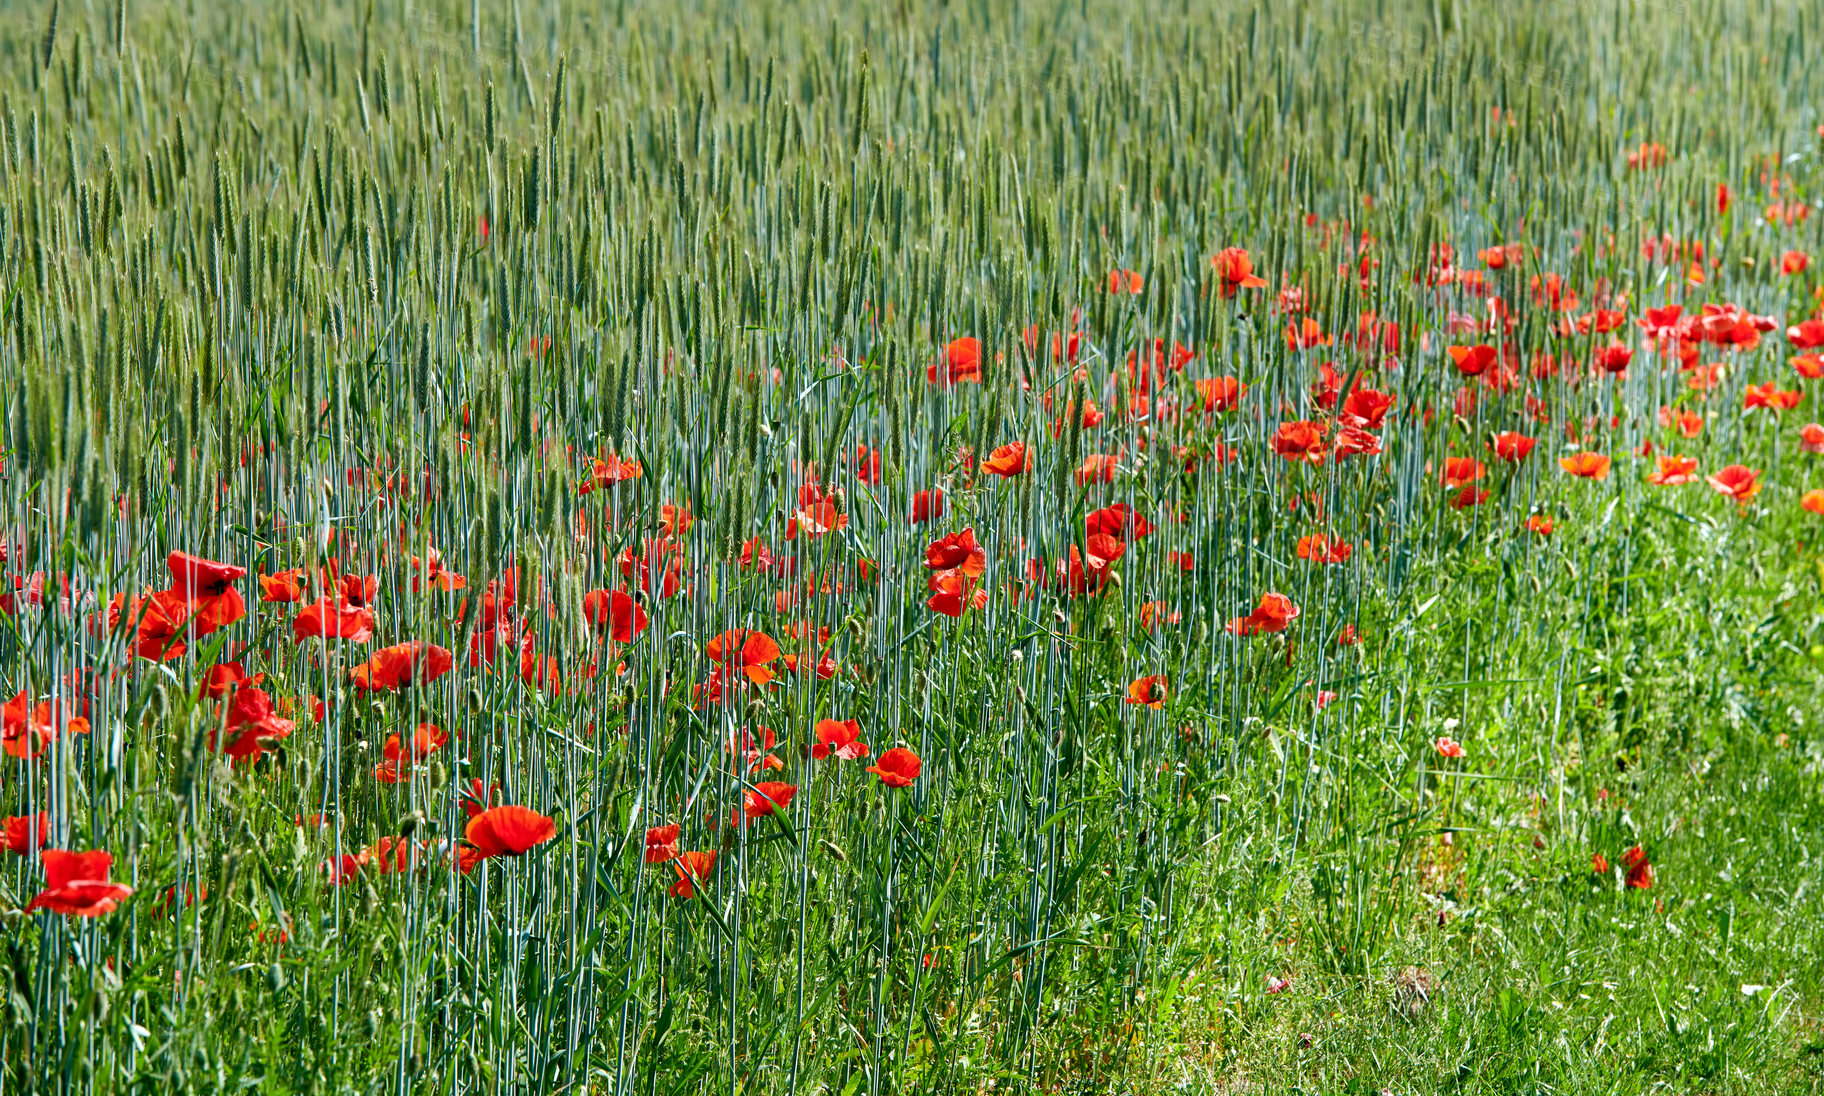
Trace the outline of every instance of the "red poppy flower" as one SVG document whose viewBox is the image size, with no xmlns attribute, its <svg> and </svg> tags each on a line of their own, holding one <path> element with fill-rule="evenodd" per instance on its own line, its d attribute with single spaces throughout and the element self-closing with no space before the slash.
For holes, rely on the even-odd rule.
<svg viewBox="0 0 1824 1096">
<path fill-rule="evenodd" d="M 1612 343 L 1596 350 L 1592 362 L 1603 371 L 1613 374 L 1619 374 L 1625 372 L 1631 363 L 1633 352 L 1631 348 L 1619 343 Z"/>
<path fill-rule="evenodd" d="M 1592 871 L 1599 875 L 1607 876 L 1611 870 L 1611 866 L 1605 855 L 1599 852 L 1592 854 L 1591 865 Z"/>
<path fill-rule="evenodd" d="M 775 781 L 764 781 L 743 792 L 743 814 L 748 821 L 771 815 L 777 809 L 788 805 L 798 790 L 794 785 Z"/>
<path fill-rule="evenodd" d="M 1460 374 L 1467 376 L 1479 376 L 1490 366 L 1498 361 L 1498 352 L 1495 347 L 1484 344 L 1469 346 L 1448 346 L 1447 351 Z"/>
<path fill-rule="evenodd" d="M 1731 497 L 1743 505 L 1750 501 L 1763 489 L 1760 480 L 1761 471 L 1734 463 L 1707 477 L 1707 481 L 1717 492 Z"/>
<path fill-rule="evenodd" d="M 1448 737 L 1438 737 L 1434 743 L 1434 747 L 1439 756 L 1451 759 L 1461 758 L 1465 756 L 1465 752 L 1461 744 Z"/>
<path fill-rule="evenodd" d="M 1536 439 L 1517 432 L 1496 433 L 1488 445 L 1497 458 L 1508 463 L 1518 463 L 1526 459 L 1533 450 L 1537 443 Z"/>
<path fill-rule="evenodd" d="M 1786 275 L 1792 275 L 1804 272 L 1810 266 L 1810 258 L 1808 254 L 1802 251 L 1794 250 L 1788 250 L 1783 253 L 1781 263 L 1781 274 Z"/>
<path fill-rule="evenodd" d="M 833 754 L 841 760 L 858 760 L 866 757 L 869 752 L 868 745 L 859 741 L 861 730 L 857 720 L 849 719 L 841 721 L 826 719 L 818 722 L 815 726 L 816 743 L 812 750 L 812 757 L 817 760 L 825 759 Z"/>
<path fill-rule="evenodd" d="M 1250 255 L 1245 249 L 1238 247 L 1225 247 L 1211 257 L 1211 266 L 1217 276 L 1217 288 L 1220 295 L 1225 298 L 1233 297 L 1241 288 L 1263 288 L 1269 283 L 1255 274 Z"/>
<path fill-rule="evenodd" d="M 48 812 L 41 811 L 34 815 L 8 817 L 0 825 L 0 844 L 13 853 L 23 856 L 29 856 L 49 843 L 50 825 Z"/>
<path fill-rule="evenodd" d="M 47 849 L 39 855 L 45 872 L 45 888 L 26 906 L 27 912 L 41 908 L 63 915 L 92 917 L 111 912 L 120 902 L 133 893 L 133 887 L 107 881 L 113 860 L 111 854 L 102 850 L 79 852 Z"/>
<path fill-rule="evenodd" d="M 1648 889 L 1654 885 L 1654 875 L 1651 863 L 1641 846 L 1637 845 L 1624 852 L 1621 862 L 1625 872 L 1625 887 L 1637 889 Z"/>
<path fill-rule="evenodd" d="M 1803 451 L 1813 453 L 1824 453 L 1824 426 L 1817 423 L 1811 423 L 1802 428 L 1800 432 L 1800 446 Z"/>
<path fill-rule="evenodd" d="M 1685 409 L 1662 408 L 1659 415 L 1661 424 L 1669 429 L 1675 428 L 1684 437 L 1688 439 L 1697 437 L 1701 433 L 1704 423 L 1703 417 L 1698 413 Z"/>
<path fill-rule="evenodd" d="M 786 540 L 794 539 L 800 534 L 813 539 L 829 532 L 847 527 L 849 520 L 848 514 L 840 512 L 834 500 L 825 498 L 796 509 L 787 523 Z"/>
<path fill-rule="evenodd" d="M 1559 459 L 1559 463 L 1564 470 L 1574 476 L 1600 481 L 1607 478 L 1611 468 L 1611 459 L 1605 455 L 1587 451 L 1583 451 Z"/>
<path fill-rule="evenodd" d="M 916 492 L 913 501 L 913 506 L 910 520 L 912 524 L 921 524 L 941 517 L 944 512 L 944 493 L 940 487 Z"/>
<path fill-rule="evenodd" d="M 191 607 L 188 599 L 177 590 L 162 590 L 126 601 L 117 596 L 110 608 L 111 621 L 116 624 L 125 623 L 135 628 L 135 651 L 139 657 L 157 661 L 169 661 L 182 656 L 187 649 L 183 637 L 188 633 Z"/>
<path fill-rule="evenodd" d="M 1548 516 L 1536 514 L 1528 517 L 1523 527 L 1527 530 L 1543 538 L 1551 536 L 1555 529 L 1555 522 Z"/>
<path fill-rule="evenodd" d="M 453 653 L 441 646 L 415 641 L 378 650 L 370 660 L 350 670 L 350 678 L 357 687 L 368 690 L 397 689 L 409 684 L 428 684 L 450 672 L 454 665 Z"/>
<path fill-rule="evenodd" d="M 1449 506 L 1459 511 L 1481 505 L 1488 499 L 1490 493 L 1486 490 L 1478 489 L 1473 484 L 1464 486 L 1459 493 L 1449 500 Z"/>
<path fill-rule="evenodd" d="M 424 583 L 446 592 L 466 588 L 467 578 L 451 571 L 443 566 L 441 554 L 435 547 L 429 547 L 423 560 L 416 556 L 408 557 L 413 570 L 412 585 L 414 592 L 419 591 Z M 262 576 L 262 587 L 266 581 Z"/>
<path fill-rule="evenodd" d="M 950 534 L 928 545 L 925 554 L 925 566 L 932 570 L 960 569 L 971 578 L 979 578 L 984 573 L 986 554 L 977 542 L 972 528 Z"/>
<path fill-rule="evenodd" d="M 1163 708 L 1170 696 L 1169 679 L 1163 675 L 1148 675 L 1136 679 L 1130 683 L 1124 702 L 1129 705 L 1144 706 L 1157 710 Z"/>
<path fill-rule="evenodd" d="M 980 384 L 983 379 L 981 368 L 981 349 L 979 340 L 971 336 L 964 336 L 951 341 L 946 345 L 942 364 L 934 362 L 927 367 L 927 381 L 934 384 L 941 383 L 947 386 L 967 382 Z"/>
<path fill-rule="evenodd" d="M 718 854 L 717 850 L 680 852 L 672 862 L 679 878 L 668 890 L 669 896 L 687 899 L 694 897 L 693 882 L 698 883 L 706 881 L 714 869 Z"/>
<path fill-rule="evenodd" d="M 1139 295 L 1144 289 L 1144 278 L 1138 273 L 1131 270 L 1116 270 L 1109 273 L 1107 280 L 1107 292 L 1111 294 L 1127 293 L 1133 295 Z"/>
<path fill-rule="evenodd" d="M 1297 420 L 1280 424 L 1271 440 L 1273 451 L 1288 461 L 1307 461 L 1314 464 L 1322 464 L 1328 449 L 1321 423 L 1308 420 Z"/>
<path fill-rule="evenodd" d="M 593 460 L 592 469 L 583 482 L 578 485 L 577 496 L 587 495 L 598 489 L 606 489 L 614 484 L 639 478 L 643 475 L 643 468 L 638 461 L 620 459 L 611 453 L 606 459 L 597 458 Z"/>
<path fill-rule="evenodd" d="M 1106 534 L 1127 539 L 1138 539 L 1149 535 L 1156 528 L 1143 516 L 1124 503 L 1117 503 L 1092 512 L 1085 519 L 1086 535 Z"/>
<path fill-rule="evenodd" d="M 63 731 L 76 734 L 87 734 L 90 730 L 89 720 L 82 716 L 68 716 L 62 701 L 42 701 L 33 706 L 26 691 L 22 690 L 6 703 L 0 718 L 5 754 L 27 760 L 37 757 Z"/>
<path fill-rule="evenodd" d="M 1194 386 L 1202 402 L 1202 408 L 1207 413 L 1224 413 L 1234 410 L 1246 393 L 1248 387 L 1233 376 L 1197 379 Z"/>
<path fill-rule="evenodd" d="M 1365 429 L 1344 423 L 1337 432 L 1335 440 L 1334 458 L 1339 462 L 1355 455 L 1373 456 L 1382 453 L 1382 443 L 1379 437 Z"/>
<path fill-rule="evenodd" d="M 1017 441 L 997 447 L 982 465 L 984 471 L 1006 478 L 1020 475 L 1026 469 L 1026 445 Z"/>
<path fill-rule="evenodd" d="M 918 777 L 922 769 L 921 759 L 912 750 L 902 747 L 895 747 L 882 754 L 875 765 L 868 767 L 865 771 L 877 774 L 882 784 L 894 788 L 907 787 Z"/>
<path fill-rule="evenodd" d="M 756 685 L 766 685 L 774 676 L 769 664 L 780 657 L 781 649 L 776 641 L 764 632 L 730 629 L 711 639 L 706 646 L 706 654 L 712 663 L 725 664 L 732 669 L 738 668 Z"/>
<path fill-rule="evenodd" d="M 1824 320 L 1816 319 L 1808 319 L 1787 328 L 1786 334 L 1788 342 L 1797 349 L 1803 350 L 1824 347 Z"/>
<path fill-rule="evenodd" d="M 649 626 L 648 616 L 632 595 L 626 591 L 598 589 L 587 592 L 583 598 L 584 617 L 594 629 L 608 628 L 610 639 L 618 643 L 630 643 Z"/>
<path fill-rule="evenodd" d="M 1245 637 L 1261 634 L 1283 632 L 1300 616 L 1300 609 L 1285 595 L 1275 592 L 1263 593 L 1258 605 L 1249 615 L 1232 619 L 1226 627 L 1230 633 Z"/>
<path fill-rule="evenodd" d="M 668 825 L 646 829 L 644 840 L 644 862 L 648 864 L 663 863 L 678 857 L 677 843 L 680 832 L 680 826 L 675 823 Z"/>
<path fill-rule="evenodd" d="M 871 450 L 865 445 L 857 445 L 855 463 L 856 478 L 864 484 L 877 485 L 881 482 L 882 456 L 879 450 Z"/>
<path fill-rule="evenodd" d="M 925 602 L 929 608 L 954 618 L 959 617 L 965 608 L 983 609 L 988 601 L 987 591 L 977 586 L 976 579 L 960 568 L 934 572 L 927 581 L 927 589 L 933 595 Z"/>
<path fill-rule="evenodd" d="M 508 805 L 488 809 L 470 818 L 464 832 L 464 840 L 476 849 L 480 860 L 502 855 L 518 856 L 552 839 L 557 832 L 553 819 L 522 806 Z"/>
<path fill-rule="evenodd" d="M 1803 495 L 1801 501 L 1801 508 L 1812 513 L 1824 516 L 1824 489 L 1812 489 Z"/>
<path fill-rule="evenodd" d="M 480 778 L 471 778 L 468 784 L 462 788 L 458 803 L 466 817 L 472 819 L 487 810 L 500 792 L 499 784 L 485 785 Z"/>
<path fill-rule="evenodd" d="M 1340 418 L 1348 425 L 1367 430 L 1379 430 L 1383 425 L 1385 417 L 1396 402 L 1398 396 L 1369 389 L 1358 388 L 1343 399 Z"/>
<path fill-rule="evenodd" d="M 1648 477 L 1649 483 L 1661 486 L 1668 486 L 1686 484 L 1695 481 L 1698 464 L 1697 459 L 1668 454 L 1663 454 L 1656 458 L 1657 470 Z"/>
<path fill-rule="evenodd" d="M 1296 545 L 1299 558 L 1316 563 L 1345 563 L 1352 556 L 1353 546 L 1342 540 L 1333 540 L 1322 533 L 1302 536 Z"/>
<path fill-rule="evenodd" d="M 1324 332 L 1320 324 L 1314 319 L 1307 316 L 1300 321 L 1289 322 L 1284 331 L 1284 338 L 1288 348 L 1295 350 L 1331 345 L 1334 341 L 1332 336 Z"/>
<path fill-rule="evenodd" d="M 1485 473 L 1485 467 L 1474 458 L 1446 458 L 1441 479 L 1443 485 L 1448 488 L 1460 488 L 1481 479 Z"/>
<path fill-rule="evenodd" d="M 321 598 L 302 609 L 293 621 L 294 639 L 299 642 L 312 637 L 335 638 L 363 644 L 371 640 L 374 623 L 373 611 L 364 607 L 349 606 L 338 597 L 333 601 L 328 598 Z"/>
<path fill-rule="evenodd" d="M 300 567 L 265 575 L 258 576 L 258 582 L 261 589 L 261 601 L 269 603 L 293 603 L 301 600 L 304 595 L 304 568 Z"/>
<path fill-rule="evenodd" d="M 249 762 L 257 760 L 272 740 L 288 737 L 295 727 L 295 721 L 277 715 L 272 699 L 263 689 L 245 685 L 234 693 L 227 706 L 226 731 L 230 737 L 220 751 L 236 761 Z M 217 747 L 216 734 L 212 729 L 209 740 L 212 749 Z"/>
<path fill-rule="evenodd" d="M 1082 464 L 1075 474 L 1075 481 L 1080 485 L 1099 482 L 1104 483 L 1112 482 L 1118 467 L 1118 456 L 1110 454 L 1090 454 L 1085 457 Z"/>
<path fill-rule="evenodd" d="M 1500 270 L 1512 265 L 1517 265 L 1524 260 L 1525 247 L 1522 243 L 1496 246 L 1479 250 L 1476 257 L 1491 270 Z"/>
</svg>

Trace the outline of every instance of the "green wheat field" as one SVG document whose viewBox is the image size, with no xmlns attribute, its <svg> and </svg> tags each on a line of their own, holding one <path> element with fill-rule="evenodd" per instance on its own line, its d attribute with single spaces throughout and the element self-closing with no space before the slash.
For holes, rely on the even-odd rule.
<svg viewBox="0 0 1824 1096">
<path fill-rule="evenodd" d="M 233 5 L 187 0 L 33 0 L 0 10 L 0 1094 L 1469 1094 L 1824 1093 L 1824 208 L 1824 12 L 1805 0 L 1173 0 L 925 3 L 369 0 Z"/>
</svg>

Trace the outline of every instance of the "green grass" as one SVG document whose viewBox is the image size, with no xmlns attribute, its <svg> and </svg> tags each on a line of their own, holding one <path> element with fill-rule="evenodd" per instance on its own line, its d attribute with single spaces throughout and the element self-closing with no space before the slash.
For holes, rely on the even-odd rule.
<svg viewBox="0 0 1824 1096">
<path fill-rule="evenodd" d="M 1801 3 L 1213 4 L 615 5 L 375 2 L 284 7 L 56 4 L 0 17 L 0 491 L 5 695 L 83 705 L 93 729 L 0 761 L 0 818 L 47 812 L 52 849 L 109 851 L 132 896 L 94 919 L 23 910 L 46 887 L 45 860 L 0 851 L 0 1092 L 855 1093 L 1816 1093 L 1824 1090 L 1824 553 L 1824 515 L 1801 508 L 1824 471 L 1801 443 L 1820 397 L 1783 332 L 1824 308 L 1824 270 L 1781 271 L 1786 251 L 1820 252 L 1816 12 Z M 374 575 L 372 641 L 292 641 L 299 610 L 238 579 L 249 612 L 167 660 L 104 620 L 110 600 L 168 586 L 171 550 L 248 568 Z M 1275 455 L 1282 423 L 1332 419 L 1313 394 L 1323 364 L 1395 399 L 1375 454 L 1309 465 Z M 1775 321 L 1754 346 L 1701 343 L 1697 364 L 1724 363 L 1709 392 L 1642 340 L 1647 308 L 1731 303 Z M 553 820 L 555 836 L 524 854 L 452 871 L 471 780 Z M 712 636 L 753 628 L 837 667 L 701 699 Z M 237 656 L 297 726 L 232 763 L 219 701 L 197 699 L 208 668 Z M 954 619 L 927 608 L 927 545 L 968 528 L 983 548 L 985 604 Z M 1108 551 L 1084 519 L 1119 502 L 1154 525 L 1081 592 L 1027 570 Z M 412 640 L 455 652 L 447 677 L 370 695 L 349 674 L 377 650 Z M 646 829 L 669 824 L 717 865 L 681 899 L 674 865 L 642 863 Z M 632 591 L 650 626 L 610 649 L 584 617 L 585 591 Z M 376 780 L 385 741 L 430 721 L 452 737 L 403 783 Z M 1443 348 L 1484 342 L 1512 347 L 1510 386 L 1463 378 Z M 870 760 L 810 759 L 817 720 L 857 719 Z M 418 843 L 416 869 L 325 871 L 386 837 Z M 1151 392 L 1125 363 L 1156 338 L 1196 353 Z M 1275 591 L 1301 609 L 1287 630 L 1242 638 L 1225 628 Z M 786 539 L 807 484 L 828 493 L 846 528 Z M 740 829 L 727 820 L 759 779 L 797 787 L 785 809 Z M 981 340 L 981 383 L 926 381 L 960 336 Z M 1026 328 L 1079 333 L 1083 373 L 1024 349 Z M 1210 257 L 1242 246 L 1267 285 L 1227 294 Z M 1452 508 L 1446 459 L 1486 463 L 1481 505 Z M 1704 482 L 1733 463 L 1761 470 L 1762 492 L 1740 506 Z M 494 623 L 477 594 L 511 580 L 493 664 L 468 659 Z M 726 744 L 763 726 L 780 767 L 750 774 Z M 465 590 L 417 589 L 412 559 L 434 547 Z M 863 771 L 896 745 L 923 759 L 909 788 Z M 1284 286 L 1332 342 L 1288 347 Z M 971 466 L 1018 439 L 1031 466 L 1005 481 Z M 1197 380 L 1244 381 L 1236 407 L 1205 415 Z M 578 494 L 608 455 L 640 462 L 639 476 Z M 1571 477 L 1558 459 L 1588 449 L 1614 461 L 1606 480 Z M 1698 460 L 1694 483 L 1647 482 L 1665 453 Z M 1768 381 L 1806 396 L 1783 413 L 1744 405 Z M 1620 864 L 1637 845 L 1652 862 L 1652 887 L 1625 887 Z M 1635 350 L 1622 376 L 1586 368 L 1613 339 Z M 1554 311 L 1529 280 L 1551 272 L 1580 300 Z M 1539 442 L 1510 466 L 1487 443 L 1506 430 Z M 1131 681 L 1163 675 L 1161 708 L 1125 703 Z M 1300 559 L 1312 535 L 1351 545 L 1346 562 Z M 1624 314 L 1613 334 L 1559 326 L 1601 308 Z M 1525 244 L 1520 268 L 1490 269 L 1478 250 Z M 1076 475 L 1094 454 L 1119 457 L 1110 483 Z M 913 525 L 916 494 L 936 488 L 945 513 Z M 1704 417 L 1695 439 L 1662 423 L 1667 408 Z M 1468 333 L 1502 299 L 1511 333 Z M 1441 256 L 1487 285 L 1428 277 Z M 1110 271 L 1137 272 L 1139 293 L 1108 293 Z M 780 566 L 740 562 L 757 536 Z"/>
</svg>

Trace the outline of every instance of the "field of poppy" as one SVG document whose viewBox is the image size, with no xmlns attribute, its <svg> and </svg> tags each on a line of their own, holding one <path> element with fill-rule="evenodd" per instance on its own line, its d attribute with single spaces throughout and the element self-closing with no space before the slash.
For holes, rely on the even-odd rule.
<svg viewBox="0 0 1824 1096">
<path fill-rule="evenodd" d="M 0 1093 L 539 1093 L 1824 1092 L 1824 266 L 1824 130 L 1815 9 L 1802 2 L 1217 3 L 683 4 L 378 0 L 241 7 L 160 2 L 12 7 L 0 32 L 0 834 Z"/>
</svg>

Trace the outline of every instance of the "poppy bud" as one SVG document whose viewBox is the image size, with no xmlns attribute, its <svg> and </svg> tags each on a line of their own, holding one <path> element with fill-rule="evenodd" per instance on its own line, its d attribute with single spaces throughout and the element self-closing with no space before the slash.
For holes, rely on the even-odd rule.
<svg viewBox="0 0 1824 1096">
<path fill-rule="evenodd" d="M 403 817 L 400 822 L 398 835 L 402 838 L 410 838 L 425 821 L 425 816 L 423 810 L 414 810 Z"/>
<path fill-rule="evenodd" d="M 811 746 L 808 742 L 802 741 L 799 744 L 799 753 L 801 760 L 809 760 L 811 755 Z"/>
<path fill-rule="evenodd" d="M 467 706 L 471 714 L 478 715 L 482 713 L 483 700 L 480 688 L 472 685 L 467 692 Z"/>
</svg>

